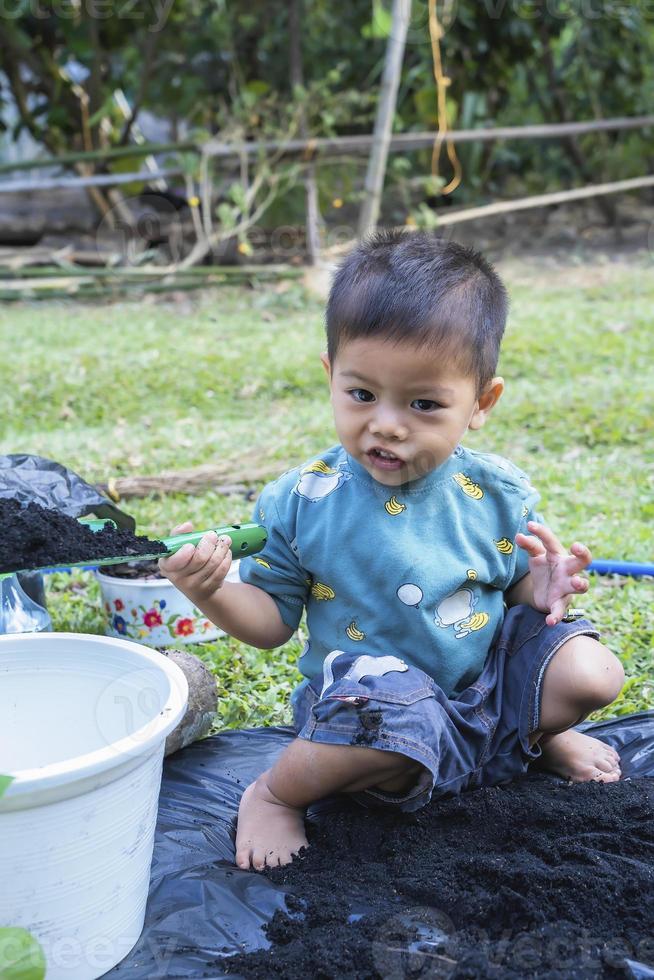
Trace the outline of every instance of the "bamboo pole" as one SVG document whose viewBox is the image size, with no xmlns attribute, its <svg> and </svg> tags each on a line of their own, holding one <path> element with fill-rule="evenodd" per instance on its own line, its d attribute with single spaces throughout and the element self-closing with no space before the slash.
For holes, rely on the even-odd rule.
<svg viewBox="0 0 654 980">
<path fill-rule="evenodd" d="M 565 203 L 572 201 L 654 187 L 654 175 L 629 179 L 557 192 L 548 193 L 510 201 L 496 202 L 491 204 L 438 215 L 438 227 L 510 212 Z"/>
<path fill-rule="evenodd" d="M 82 152 L 46 158 L 14 162 L 0 165 L 0 174 L 18 171 L 68 165 L 76 162 L 109 160 L 132 156 L 137 157 L 152 154 L 183 152 L 206 153 L 219 158 L 230 158 L 242 155 L 257 156 L 262 152 L 278 152 L 281 158 L 288 156 L 311 158 L 316 155 L 337 156 L 341 154 L 369 154 L 373 141 L 372 134 L 303 140 L 230 143 L 212 140 L 203 145 L 186 142 L 110 148 L 86 153 Z M 454 143 L 487 142 L 498 140 L 548 139 L 606 131 L 618 131 L 654 127 L 654 115 L 638 116 L 576 122 L 448 131 L 448 139 Z M 398 133 L 391 137 L 389 148 L 391 152 L 401 152 L 432 147 L 437 134 L 433 132 Z"/>
<path fill-rule="evenodd" d="M 31 192 L 35 191 L 74 188 L 96 187 L 105 186 L 109 187 L 136 182 L 151 184 L 160 179 L 183 175 L 184 171 L 180 169 L 169 169 L 155 172 L 149 171 L 143 171 L 136 173 L 106 174 L 71 177 L 63 177 L 43 178 L 32 181 L 28 180 L 8 181 L 0 183 L 0 193 Z"/>
<path fill-rule="evenodd" d="M 319 205 L 315 161 L 311 160 L 307 163 L 304 177 L 306 210 L 305 212 L 306 250 L 309 265 L 315 265 L 319 261 L 321 246 L 321 229 L 322 221 Z M 291 90 L 304 86 L 304 75 L 302 41 L 303 0 L 290 0 L 288 7 L 288 20 L 290 75 Z M 299 120 L 299 134 L 305 141 L 308 137 L 308 128 L 305 109 L 302 105 Z"/>
<path fill-rule="evenodd" d="M 547 206 L 600 196 L 627 192 L 654 187 L 654 175 L 607 183 L 528 197 L 449 212 L 436 212 L 437 227 L 449 226 L 471 220 L 482 219 L 494 215 Z M 327 250 L 326 257 L 333 260 L 349 251 L 357 243 L 354 239 L 347 242 L 343 242 Z"/>
<path fill-rule="evenodd" d="M 264 279 L 281 277 L 288 278 L 299 278 L 305 273 L 302 267 L 274 264 L 267 265 L 195 266 L 180 272 L 175 267 L 159 266 L 88 268 L 78 268 L 66 266 L 8 268 L 3 268 L 0 264 L 0 281 L 7 280 L 33 278 L 44 279 L 65 277 L 91 280 L 98 279 L 116 279 L 121 278 L 138 280 L 145 279 L 162 279 L 168 276 L 178 276 L 178 278 L 207 277 L 219 276 L 238 279 L 255 277 Z"/>
<path fill-rule="evenodd" d="M 454 143 L 487 142 L 498 140 L 521 140 L 558 138 L 571 134 L 583 134 L 602 131 L 615 131 L 649 127 L 654 126 L 654 115 L 589 121 L 576 123 L 543 124 L 518 127 L 503 127 L 448 131 L 448 140 Z M 236 145 L 217 141 L 209 141 L 205 146 L 205 152 L 219 158 L 228 158 L 240 151 L 255 156 L 260 153 L 276 150 L 282 158 L 286 156 L 303 156 L 309 160 L 313 155 L 337 156 L 341 154 L 368 154 L 373 141 L 373 135 L 360 135 L 328 138 L 316 138 L 306 142 L 299 140 L 290 140 L 280 144 L 273 141 L 244 143 L 237 151 Z M 391 138 L 389 147 L 392 152 L 404 152 L 432 147 L 438 134 L 434 132 L 396 133 Z"/>
<path fill-rule="evenodd" d="M 14 161 L 10 163 L 0 165 L 0 173 L 69 165 L 79 162 L 99 162 L 130 157 L 139 157 L 156 154 L 179 152 L 201 152 L 201 147 L 195 142 L 172 142 L 159 144 L 151 143 L 140 145 L 111 147 L 90 151 L 80 151 L 47 158 L 38 158 L 25 161 Z"/>
<path fill-rule="evenodd" d="M 118 294 L 135 295 L 194 290 L 250 281 L 255 278 L 261 280 L 288 278 L 296 279 L 303 275 L 304 270 L 295 266 L 270 266 L 212 267 L 201 271 L 198 266 L 176 275 L 168 274 L 156 278 L 145 270 L 112 269 L 99 276 L 100 270 L 93 270 L 93 275 L 68 275 L 59 270 L 48 270 L 47 276 L 13 276 L 11 271 L 7 278 L 0 268 L 0 301 L 23 301 L 59 299 L 79 299 L 115 298 Z"/>
<path fill-rule="evenodd" d="M 391 19 L 392 23 L 387 43 L 385 62 L 375 122 L 372 144 L 364 187 L 364 197 L 359 216 L 358 233 L 361 238 L 375 228 L 379 215 L 387 161 L 391 139 L 392 126 L 395 112 L 406 38 L 411 12 L 411 0 L 393 0 Z"/>
<path fill-rule="evenodd" d="M 47 289 L 34 290 L 33 286 L 22 284 L 22 289 L 13 291 L 5 289 L 0 282 L 0 302 L 27 302 L 57 299 L 71 299 L 82 301 L 89 299 L 115 299 L 119 296 L 127 297 L 132 296 L 140 296 L 144 293 L 158 293 L 183 292 L 207 288 L 214 285 L 224 285 L 224 282 L 215 282 L 209 283 L 200 281 L 163 284 L 159 283 L 140 283 L 136 288 L 131 288 L 126 284 L 117 283 L 111 288 L 96 288 L 82 289 L 71 287 L 60 289 Z"/>
</svg>

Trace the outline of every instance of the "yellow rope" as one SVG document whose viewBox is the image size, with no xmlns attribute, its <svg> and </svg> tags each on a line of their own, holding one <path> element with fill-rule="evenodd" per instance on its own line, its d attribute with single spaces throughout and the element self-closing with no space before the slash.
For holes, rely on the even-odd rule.
<svg viewBox="0 0 654 980">
<path fill-rule="evenodd" d="M 449 194 L 458 187 L 462 179 L 462 169 L 453 143 L 447 139 L 448 126 L 447 119 L 446 91 L 452 80 L 443 73 L 440 46 L 440 41 L 444 34 L 443 29 L 438 19 L 436 7 L 436 0 L 429 0 L 429 27 L 433 60 L 434 76 L 437 88 L 438 104 L 438 132 L 432 152 L 431 170 L 434 177 L 438 177 L 439 169 L 439 162 L 442 144 L 446 142 L 448 157 L 454 171 L 454 175 L 450 181 L 442 190 L 441 194 Z"/>
</svg>

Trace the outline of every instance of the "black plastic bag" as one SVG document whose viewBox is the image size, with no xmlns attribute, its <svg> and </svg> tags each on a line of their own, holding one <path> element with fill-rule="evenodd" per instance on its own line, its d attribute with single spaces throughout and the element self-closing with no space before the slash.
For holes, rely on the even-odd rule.
<svg viewBox="0 0 654 980">
<path fill-rule="evenodd" d="M 58 510 L 68 516 L 77 518 L 93 513 L 100 519 L 111 519 L 120 527 L 132 531 L 136 528 L 134 519 L 123 511 L 73 471 L 54 461 L 40 456 L 25 454 L 0 455 L 0 498 L 14 498 L 24 505 L 34 502 L 45 508 Z M 36 602 L 46 608 L 46 599 L 42 574 L 35 572 L 18 575 L 22 588 Z"/>
<path fill-rule="evenodd" d="M 14 498 L 24 505 L 33 502 L 45 508 L 55 509 L 69 516 L 77 518 L 93 513 L 100 519 L 112 519 L 119 528 L 135 530 L 135 520 L 117 507 L 114 503 L 70 469 L 54 461 L 40 456 L 25 454 L 10 454 L 0 457 L 0 498 Z"/>
<path fill-rule="evenodd" d="M 165 760 L 145 928 L 134 950 L 106 976 L 134 980 L 239 976 L 229 973 L 229 955 L 269 947 L 263 928 L 277 910 L 285 908 L 285 892 L 262 875 L 234 867 L 234 827 L 242 791 L 255 777 L 268 768 L 293 737 L 291 729 L 275 728 L 225 732 L 194 744 Z M 654 710 L 579 728 L 591 732 L 620 752 L 623 778 L 654 776 Z M 625 976 L 635 978 L 654 977 L 654 969 L 643 963 L 625 959 Z M 309 810 L 309 819 L 320 820 L 321 815 L 343 806 L 342 797 L 323 801 Z M 526 778 L 558 780 L 541 774 Z"/>
</svg>

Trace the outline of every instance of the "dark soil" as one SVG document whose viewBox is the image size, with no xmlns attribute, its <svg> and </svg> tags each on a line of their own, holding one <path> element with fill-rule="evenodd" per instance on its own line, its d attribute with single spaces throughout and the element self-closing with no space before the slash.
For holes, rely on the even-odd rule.
<svg viewBox="0 0 654 980">
<path fill-rule="evenodd" d="M 530 776 L 509 785 L 480 790 L 433 803 L 417 813 L 405 816 L 361 809 L 325 816 L 310 834 L 311 848 L 291 866 L 265 872 L 273 881 L 292 890 L 287 913 L 277 912 L 267 929 L 272 949 L 223 961 L 222 968 L 231 977 L 295 980 L 318 977 L 357 980 L 419 978 L 534 980 L 634 976 L 625 966 L 625 959 L 654 964 L 654 825 L 653 820 L 654 780 L 644 779 L 608 784 L 566 785 L 541 775 Z"/>
<path fill-rule="evenodd" d="M 165 547 L 161 541 L 134 535 L 131 531 L 113 528 L 110 524 L 96 533 L 75 519 L 54 510 L 44 508 L 33 502 L 24 508 L 17 500 L 1 498 L 0 503 L 0 573 L 5 572 L 70 564 L 80 561 L 97 560 L 102 565 L 101 559 L 122 556 L 134 556 L 165 552 Z"/>
<path fill-rule="evenodd" d="M 108 567 L 104 570 L 104 574 L 121 579 L 132 580 L 138 579 L 143 580 L 162 579 L 166 577 L 160 572 L 156 561 L 146 561 L 133 564 L 129 563 L 118 564 Z"/>
</svg>

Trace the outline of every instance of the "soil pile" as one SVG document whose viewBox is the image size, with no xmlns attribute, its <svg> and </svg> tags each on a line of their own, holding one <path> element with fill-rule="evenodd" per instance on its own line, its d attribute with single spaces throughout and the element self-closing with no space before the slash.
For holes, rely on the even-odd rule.
<svg viewBox="0 0 654 980">
<path fill-rule="evenodd" d="M 608 784 L 589 783 L 569 786 L 540 775 L 530 775 L 517 782 L 435 802 L 417 813 L 403 816 L 380 811 L 357 810 L 323 817 L 319 826 L 310 827 L 310 849 L 291 866 L 265 872 L 274 881 L 292 890 L 287 913 L 278 912 L 267 929 L 272 949 L 223 961 L 221 969 L 231 977 L 291 980 L 310 977 L 366 980 L 416 978 L 539 980 L 630 976 L 624 960 L 654 964 L 654 867 L 654 824 L 652 820 L 654 780 L 644 779 Z"/>
<path fill-rule="evenodd" d="M 109 525 L 96 533 L 75 519 L 55 510 L 47 509 L 33 503 L 24 508 L 17 500 L 0 498 L 0 573 L 26 569 L 39 568 L 97 559 L 100 565 L 102 558 L 155 554 L 166 550 L 162 542 L 142 536 L 137 536 L 125 529 L 117 529 Z"/>
</svg>

